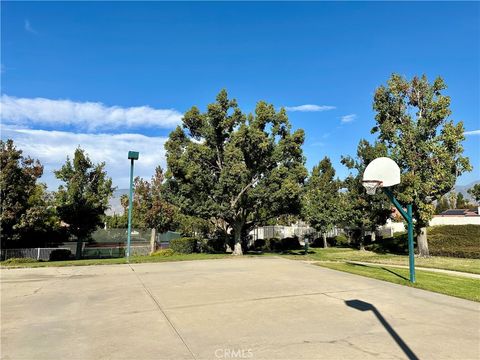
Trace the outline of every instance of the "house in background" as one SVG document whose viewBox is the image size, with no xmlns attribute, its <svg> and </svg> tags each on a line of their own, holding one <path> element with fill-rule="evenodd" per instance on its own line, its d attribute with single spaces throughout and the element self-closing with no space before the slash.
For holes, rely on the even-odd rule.
<svg viewBox="0 0 480 360">
<path fill-rule="evenodd" d="M 479 208 L 475 209 L 449 209 L 436 216 L 478 216 L 479 214 Z"/>
<path fill-rule="evenodd" d="M 479 215 L 480 206 L 475 209 L 450 209 L 445 211 L 438 215 L 435 215 L 430 222 L 430 226 L 445 225 L 480 225 L 480 213 Z"/>
</svg>

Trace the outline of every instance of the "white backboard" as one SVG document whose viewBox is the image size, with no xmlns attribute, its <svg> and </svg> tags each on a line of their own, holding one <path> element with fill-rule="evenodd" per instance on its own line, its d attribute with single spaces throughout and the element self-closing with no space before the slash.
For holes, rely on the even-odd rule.
<svg viewBox="0 0 480 360">
<path fill-rule="evenodd" d="M 382 187 L 389 187 L 400 183 L 400 169 L 395 161 L 387 157 L 379 157 L 370 162 L 366 168 L 363 175 L 363 181 L 382 181 Z"/>
</svg>

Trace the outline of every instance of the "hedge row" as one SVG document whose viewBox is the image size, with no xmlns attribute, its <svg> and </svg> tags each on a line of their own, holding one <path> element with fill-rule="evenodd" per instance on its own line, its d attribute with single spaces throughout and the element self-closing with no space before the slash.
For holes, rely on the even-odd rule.
<svg viewBox="0 0 480 360">
<path fill-rule="evenodd" d="M 464 258 L 480 258 L 480 225 L 447 225 L 443 226 L 436 226 L 427 228 L 427 235 L 430 255 L 435 256 L 457 257 Z M 408 254 L 408 242 L 406 233 L 396 233 L 393 238 L 380 239 L 373 243 L 366 245 L 367 250 L 383 253 Z M 416 238 L 415 240 L 415 248 L 416 246 Z"/>
<path fill-rule="evenodd" d="M 443 256 L 469 258 L 480 258 L 480 225 L 447 225 L 443 226 L 429 227 L 427 232 L 430 254 L 434 256 Z"/>
<path fill-rule="evenodd" d="M 49 256 L 49 261 L 62 261 L 69 260 L 73 258 L 73 256 L 70 250 L 66 249 L 56 249 L 51 252 Z"/>
<path fill-rule="evenodd" d="M 328 246 L 339 247 L 348 247 L 352 245 L 349 243 L 349 239 L 343 234 L 339 234 L 338 236 L 332 237 L 327 238 L 327 242 Z M 310 246 L 313 247 L 323 247 L 323 237 L 312 239 L 314 240 L 310 242 Z"/>
<path fill-rule="evenodd" d="M 195 238 L 185 237 L 183 238 L 179 238 L 171 240 L 169 244 L 169 248 L 173 250 L 176 253 L 186 254 L 190 254 L 196 252 L 197 248 L 197 239 Z"/>
<path fill-rule="evenodd" d="M 254 249 L 258 251 L 271 252 L 281 252 L 290 250 L 294 250 L 303 249 L 297 237 L 290 237 L 292 238 L 276 239 L 278 238 L 261 239 L 255 240 L 254 245 Z"/>
</svg>

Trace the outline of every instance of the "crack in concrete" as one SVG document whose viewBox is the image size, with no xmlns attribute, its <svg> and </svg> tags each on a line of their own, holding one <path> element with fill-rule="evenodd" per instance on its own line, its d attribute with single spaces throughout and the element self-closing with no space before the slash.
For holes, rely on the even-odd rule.
<svg viewBox="0 0 480 360">
<path fill-rule="evenodd" d="M 165 310 L 173 310 L 191 308 L 209 306 L 220 305 L 224 304 L 253 302 L 257 301 L 274 300 L 276 299 L 291 298 L 309 296 L 325 295 L 335 293 L 339 293 L 355 291 L 361 291 L 374 289 L 376 288 L 363 288 L 361 289 L 353 289 L 336 291 L 318 292 L 309 293 L 293 294 L 272 296 L 255 298 L 240 299 L 236 300 L 221 301 L 205 303 L 197 304 L 182 305 L 176 306 L 166 307 Z M 342 300 L 344 299 L 337 298 L 336 299 Z"/>
<path fill-rule="evenodd" d="M 183 337 L 170 319 L 162 308 L 160 304 L 153 294 L 150 291 L 140 277 L 135 271 L 133 267 L 129 264 L 128 264 L 130 268 L 134 273 L 138 280 L 140 282 L 148 296 L 152 299 L 158 309 L 162 314 L 163 316 L 182 342 L 194 360 L 196 360 L 196 356 L 195 355 L 188 345 Z"/>
<path fill-rule="evenodd" d="M 57 269 L 54 270 L 61 275 L 50 278 L 48 279 L 44 279 L 45 283 L 41 286 L 33 291 L 33 292 L 19 296 L 16 296 L 12 298 L 28 297 L 36 294 L 41 291 L 41 290 L 47 286 L 52 285 L 62 280 L 68 280 L 77 274 L 74 273 L 70 275 L 64 276 L 67 274 L 63 274 Z M 78 268 L 77 272 L 81 270 L 79 269 Z M 43 281 L 41 280 L 36 280 L 39 281 Z"/>
</svg>

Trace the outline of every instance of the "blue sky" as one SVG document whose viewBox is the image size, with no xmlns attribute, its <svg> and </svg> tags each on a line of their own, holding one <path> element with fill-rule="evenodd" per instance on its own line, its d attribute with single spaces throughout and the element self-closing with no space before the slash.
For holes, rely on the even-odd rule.
<svg viewBox="0 0 480 360">
<path fill-rule="evenodd" d="M 464 146 L 475 170 L 462 176 L 457 183 L 466 184 L 480 178 L 480 92 L 479 3 L 433 3 L 350 2 L 318 3 L 239 3 L 225 2 L 197 3 L 123 2 L 2 2 L 1 46 L 2 88 L 2 138 L 12 137 L 26 153 L 38 158 L 45 164 L 45 180 L 52 188 L 58 184 L 51 174 L 78 145 L 85 147 L 95 161 L 106 161 L 109 173 L 120 188 L 127 187 L 128 169 L 127 151 L 133 148 L 141 152 L 137 170 L 141 176 L 150 177 L 156 164 L 165 164 L 163 145 L 165 138 L 184 112 L 194 105 L 204 109 L 224 87 L 245 111 L 252 111 L 257 100 L 265 100 L 277 106 L 297 107 L 316 104 L 315 111 L 288 111 L 294 128 L 304 128 L 306 133 L 304 151 L 309 169 L 326 155 L 331 157 L 340 178 L 348 173 L 340 163 L 340 155 L 354 154 L 360 138 L 373 139 L 370 130 L 373 124 L 372 98 L 375 88 L 386 81 L 392 72 L 408 76 L 426 74 L 431 80 L 440 75 L 445 79 L 452 102 L 453 120 L 463 120 L 468 134 Z"/>
</svg>

